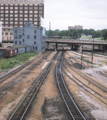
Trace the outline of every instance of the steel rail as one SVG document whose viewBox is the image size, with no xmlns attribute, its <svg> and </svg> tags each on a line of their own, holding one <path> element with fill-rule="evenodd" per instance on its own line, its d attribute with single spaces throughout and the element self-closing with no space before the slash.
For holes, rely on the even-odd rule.
<svg viewBox="0 0 107 120">
<path fill-rule="evenodd" d="M 0 83 L 1 83 L 7 79 L 7 78 L 11 77 L 11 76 L 16 74 L 18 72 L 23 69 L 29 65 L 37 59 L 37 58 L 38 57 L 34 58 L 28 62 L 22 65 L 14 70 L 10 72 L 4 76 L 0 78 Z M 41 57 L 41 56 L 42 55 L 38 56 Z"/>
<path fill-rule="evenodd" d="M 93 66 L 88 63 L 84 61 L 82 62 L 85 69 L 86 68 L 91 68 L 89 67 L 93 68 Z M 73 58 L 77 63 L 81 64 L 81 62 L 79 60 L 81 59 L 76 59 L 76 58 L 72 56 Z M 71 56 L 67 51 L 68 56 L 71 57 Z"/>
<path fill-rule="evenodd" d="M 66 71 L 64 70 L 66 75 L 67 74 L 67 75 L 71 79 L 79 86 L 83 89 L 90 93 L 91 95 L 94 95 L 96 98 L 99 99 L 102 103 L 104 103 L 105 105 L 107 105 L 107 103 L 102 100 L 101 97 L 106 100 L 107 98 L 98 93 L 97 91 L 94 90 L 86 85 L 86 84 L 82 83 L 81 81 L 79 81 L 79 79 L 76 78 L 75 76 L 74 76 L 71 73 L 72 77 L 70 76 L 66 73 Z M 94 93 L 95 93 L 100 96 L 100 97 L 96 96 Z M 70 73 L 69 71 L 67 70 Z M 82 83 L 82 84 L 81 84 Z M 86 87 L 85 86 L 86 86 Z M 87 87 L 87 88 L 86 88 Z"/>
<path fill-rule="evenodd" d="M 63 56 L 60 57 L 55 69 L 57 84 L 59 89 L 62 97 L 69 112 L 73 120 L 78 120 L 76 119 L 82 120 L 86 120 L 84 116 L 83 115 L 74 101 L 67 87 L 63 76 L 62 69 L 62 64 L 63 58 L 60 58 Z"/>
<path fill-rule="evenodd" d="M 72 64 L 71 64 L 65 59 L 69 65 L 67 66 L 69 67 L 78 74 L 82 77 L 90 82 L 94 85 L 100 88 L 102 91 L 107 92 L 107 88 L 99 83 L 98 82 L 94 82 L 91 78 L 84 74 L 81 74 L 83 73 L 79 71 L 72 66 Z"/>
<path fill-rule="evenodd" d="M 32 70 L 38 66 L 43 60 L 43 58 L 45 58 L 51 53 L 49 53 L 47 54 L 39 60 L 33 64 L 25 70 L 25 72 L 23 72 L 18 75 L 5 85 L 4 86 L 0 88 L 0 100 L 12 87 L 13 89 L 14 85 L 16 85 L 19 81 L 23 79 L 28 75 L 30 74 Z M 27 69 L 29 72 L 30 73 L 27 72 L 26 71 Z"/>
<path fill-rule="evenodd" d="M 34 99 L 38 92 L 38 91 L 40 88 L 42 84 L 45 79 L 51 68 L 54 63 L 54 61 L 57 57 L 59 53 L 60 52 L 57 52 L 48 64 L 43 70 L 38 77 L 34 82 L 25 96 L 20 103 L 16 108 L 10 117 L 9 120 L 21 120 L 25 118 L 26 114 L 32 103 Z"/>
</svg>

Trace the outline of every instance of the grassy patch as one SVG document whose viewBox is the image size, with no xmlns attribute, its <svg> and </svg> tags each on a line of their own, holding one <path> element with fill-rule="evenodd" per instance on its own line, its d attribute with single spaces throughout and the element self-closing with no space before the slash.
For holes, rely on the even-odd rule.
<svg viewBox="0 0 107 120">
<path fill-rule="evenodd" d="M 0 65 L 0 69 L 3 71 L 5 71 L 18 65 L 19 65 L 23 64 L 27 62 L 32 58 L 37 56 L 39 54 L 34 52 L 28 52 L 30 53 L 17 54 L 19 55 L 6 59 L 5 57 L 5 59 Z"/>
</svg>

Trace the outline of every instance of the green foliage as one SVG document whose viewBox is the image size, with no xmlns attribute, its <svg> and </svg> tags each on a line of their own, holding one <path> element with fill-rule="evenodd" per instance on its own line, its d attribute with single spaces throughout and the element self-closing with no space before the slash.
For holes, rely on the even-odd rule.
<svg viewBox="0 0 107 120">
<path fill-rule="evenodd" d="M 87 61 L 85 62 L 90 63 L 90 60 L 88 59 L 85 60 Z"/>
<path fill-rule="evenodd" d="M 107 29 L 103 29 L 105 30 L 102 30 L 102 35 L 105 41 L 107 38 Z"/>
<path fill-rule="evenodd" d="M 2 47 L 2 43 L 0 43 L 0 47 Z"/>
<path fill-rule="evenodd" d="M 49 36 L 60 36 L 64 38 L 65 39 L 66 37 L 66 39 L 70 38 L 75 39 L 79 38 L 84 34 L 85 35 L 89 35 L 93 37 L 91 38 L 100 38 L 106 40 L 107 38 L 107 29 L 102 30 L 98 30 L 96 31 L 93 29 L 86 29 L 82 30 L 84 29 L 78 30 L 73 30 L 75 29 L 67 30 L 61 30 L 61 31 L 57 29 L 54 31 L 50 30 L 46 31 L 46 35 Z"/>
<path fill-rule="evenodd" d="M 32 58 L 37 56 L 38 54 L 34 52 L 28 52 L 30 53 L 26 53 L 20 54 L 19 55 L 6 59 L 5 57 L 5 60 L 1 63 L 0 68 L 2 71 L 5 71 L 18 65 L 19 65 L 23 64 L 27 62 Z"/>
</svg>

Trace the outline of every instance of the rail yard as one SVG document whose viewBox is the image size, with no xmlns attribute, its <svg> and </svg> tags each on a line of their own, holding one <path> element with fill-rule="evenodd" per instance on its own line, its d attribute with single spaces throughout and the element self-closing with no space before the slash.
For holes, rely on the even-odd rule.
<svg viewBox="0 0 107 120">
<path fill-rule="evenodd" d="M 106 120 L 107 118 L 107 61 L 107 56 L 105 55 L 93 54 L 93 63 L 91 63 L 91 54 L 87 53 L 83 53 L 81 58 L 81 53 L 76 52 L 72 51 L 66 51 L 47 51 L 34 58 L 28 62 L 13 70 L 9 72 L 2 75 L 0 73 L 0 120 L 57 120 L 96 120 L 94 119 L 102 120 Z"/>
</svg>

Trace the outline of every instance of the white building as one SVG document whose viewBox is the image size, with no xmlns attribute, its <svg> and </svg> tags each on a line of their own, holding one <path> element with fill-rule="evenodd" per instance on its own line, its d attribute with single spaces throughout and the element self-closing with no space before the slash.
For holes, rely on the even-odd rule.
<svg viewBox="0 0 107 120">
<path fill-rule="evenodd" d="M 2 43 L 2 22 L 0 22 L 0 43 Z"/>
</svg>

